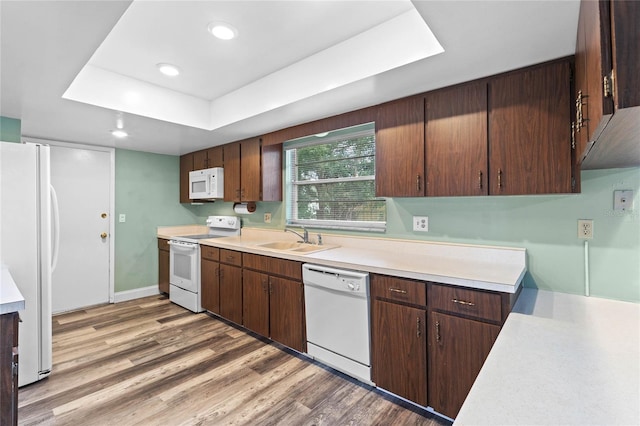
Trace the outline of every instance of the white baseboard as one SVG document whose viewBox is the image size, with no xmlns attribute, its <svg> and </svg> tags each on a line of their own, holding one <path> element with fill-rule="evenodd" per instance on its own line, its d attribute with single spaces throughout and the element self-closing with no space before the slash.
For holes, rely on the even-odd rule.
<svg viewBox="0 0 640 426">
<path fill-rule="evenodd" d="M 158 285 L 151 285 L 153 286 L 144 287 L 125 291 L 117 292 L 114 295 L 114 303 L 122 302 L 159 294 Z"/>
</svg>

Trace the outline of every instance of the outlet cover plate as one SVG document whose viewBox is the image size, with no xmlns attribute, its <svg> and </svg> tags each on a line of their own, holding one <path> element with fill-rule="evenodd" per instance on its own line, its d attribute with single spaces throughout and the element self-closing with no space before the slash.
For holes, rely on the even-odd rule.
<svg viewBox="0 0 640 426">
<path fill-rule="evenodd" d="M 271 223 L 271 213 L 264 213 L 264 223 Z"/>
<path fill-rule="evenodd" d="M 593 239 L 593 220 L 589 219 L 578 219 L 578 238 L 583 239 Z"/>
<path fill-rule="evenodd" d="M 614 190 L 614 211 L 623 211 L 632 210 L 633 200 L 633 190 Z"/>
<path fill-rule="evenodd" d="M 429 228 L 428 227 L 428 217 L 424 216 L 413 216 L 413 231 L 428 232 Z"/>
</svg>

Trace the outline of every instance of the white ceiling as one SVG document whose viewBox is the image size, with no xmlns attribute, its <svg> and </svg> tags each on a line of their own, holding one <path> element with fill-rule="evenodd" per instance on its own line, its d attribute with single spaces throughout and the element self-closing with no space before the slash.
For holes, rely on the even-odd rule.
<svg viewBox="0 0 640 426">
<path fill-rule="evenodd" d="M 579 1 L 267 1 L 0 1 L 0 116 L 22 119 L 22 132 L 25 136 L 169 154 L 180 154 L 265 133 L 285 127 L 567 55 L 574 53 Z M 207 23 L 220 20 L 233 24 L 239 30 L 239 38 L 226 42 L 218 41 L 206 32 Z M 154 66 L 161 61 L 177 64 L 183 73 L 174 79 L 159 74 Z M 135 86 L 149 102 L 123 103 L 126 90 Z M 424 47 L 433 44 L 429 27 L 445 51 L 428 58 Z M 120 140 L 110 134 L 120 121 L 130 137 Z"/>
</svg>

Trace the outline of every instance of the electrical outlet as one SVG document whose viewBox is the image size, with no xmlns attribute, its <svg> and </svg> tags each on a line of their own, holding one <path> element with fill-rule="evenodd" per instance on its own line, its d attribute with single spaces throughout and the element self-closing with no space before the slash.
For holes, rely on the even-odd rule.
<svg viewBox="0 0 640 426">
<path fill-rule="evenodd" d="M 271 223 L 271 213 L 264 213 L 264 223 Z"/>
<path fill-rule="evenodd" d="M 578 238 L 583 239 L 593 239 L 593 220 L 587 219 L 578 219 Z"/>
<path fill-rule="evenodd" d="M 428 232 L 428 217 L 424 216 L 413 216 L 413 230 L 415 231 Z"/>
</svg>

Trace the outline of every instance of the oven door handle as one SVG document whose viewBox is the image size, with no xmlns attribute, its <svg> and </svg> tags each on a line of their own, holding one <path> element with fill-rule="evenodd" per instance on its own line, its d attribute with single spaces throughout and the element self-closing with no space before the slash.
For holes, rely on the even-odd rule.
<svg viewBox="0 0 640 426">
<path fill-rule="evenodd" d="M 193 251 L 197 249 L 198 248 L 198 244 L 196 243 L 192 243 L 176 241 L 170 240 L 168 243 L 171 247 L 173 250 L 188 251 Z"/>
</svg>

